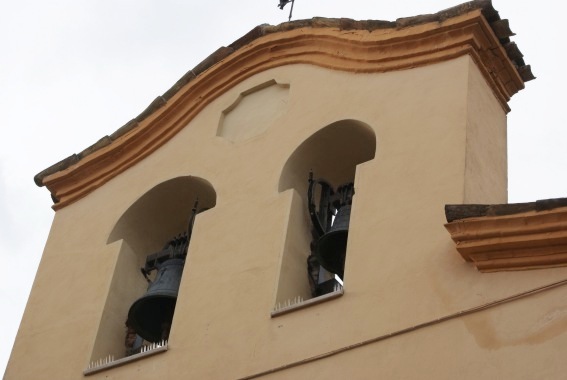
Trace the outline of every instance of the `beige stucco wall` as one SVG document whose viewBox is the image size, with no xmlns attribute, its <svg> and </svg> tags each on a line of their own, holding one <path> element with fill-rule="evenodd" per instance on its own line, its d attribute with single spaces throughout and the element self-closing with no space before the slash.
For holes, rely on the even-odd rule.
<svg viewBox="0 0 567 380">
<path fill-rule="evenodd" d="M 506 116 L 469 56 L 410 70 L 376 74 L 343 73 L 305 65 L 293 65 L 270 69 L 243 81 L 211 103 L 184 130 L 149 157 L 75 203 L 58 210 L 6 373 L 6 379 L 79 379 L 89 362 L 100 354 L 109 330 L 104 312 L 109 303 L 131 304 L 130 294 L 117 296 L 112 283 L 123 282 L 114 270 L 129 259 L 131 245 L 108 240 L 116 224 L 134 202 L 157 185 L 172 178 L 190 175 L 206 179 L 216 191 L 216 206 L 197 217 L 171 332 L 168 352 L 90 376 L 94 379 L 136 379 L 175 378 L 222 379 L 243 377 L 416 325 L 566 277 L 567 269 L 481 274 L 461 259 L 444 227 L 444 204 L 472 202 L 498 203 L 506 200 Z M 558 290 L 376 343 L 304 366 L 274 374 L 273 378 L 376 378 L 425 378 L 486 378 L 497 372 L 512 378 L 557 377 L 562 373 L 557 355 L 567 323 Z M 301 208 L 302 195 L 293 190 L 277 191 L 282 171 L 293 150 L 317 131 L 339 120 L 357 120 L 372 128 L 376 137 L 376 158 L 357 167 L 345 273 L 345 295 L 337 299 L 271 319 L 269 315 L 282 285 L 279 281 L 290 215 Z M 252 125 L 246 134 L 230 129 L 230 140 L 219 131 L 220 116 L 245 92 L 274 80 L 287 111 L 272 119 L 265 114 L 275 107 L 263 107 L 258 96 L 257 119 L 270 124 L 258 129 L 248 113 L 241 125 L 236 112 L 230 117 L 243 128 Z M 151 252 L 136 253 L 138 260 Z"/>
<path fill-rule="evenodd" d="M 467 101 L 467 118 L 465 171 L 466 170 L 464 203 L 474 204 L 501 203 L 507 203 L 507 142 L 506 117 L 491 90 L 487 87 L 484 79 L 478 70 L 469 70 Z"/>
</svg>

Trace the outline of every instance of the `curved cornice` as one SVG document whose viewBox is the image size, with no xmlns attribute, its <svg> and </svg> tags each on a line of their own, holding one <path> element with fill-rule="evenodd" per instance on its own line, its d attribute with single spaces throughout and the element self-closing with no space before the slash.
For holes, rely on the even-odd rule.
<svg viewBox="0 0 567 380">
<path fill-rule="evenodd" d="M 465 55 L 472 57 L 503 108 L 508 111 L 507 103 L 511 96 L 523 88 L 523 81 L 503 46 L 479 8 L 447 19 L 406 26 L 384 27 L 371 22 L 357 22 L 362 28 L 344 30 L 335 23 L 325 23 L 325 19 L 314 19 L 305 26 L 289 28 L 264 26 L 259 36 L 245 42 L 237 41 L 232 48 L 219 49 L 214 56 L 214 64 L 200 73 L 192 71 L 167 93 L 155 100 L 149 110 L 112 136 L 103 138 L 90 149 L 79 156 L 74 155 L 35 177 L 38 184 L 47 186 L 56 202 L 52 208 L 59 209 L 76 201 L 149 155 L 173 137 L 210 103 L 235 85 L 256 74 L 272 68 L 294 64 L 307 64 L 329 69 L 357 73 L 374 73 L 408 69 L 448 60 Z M 244 45 L 234 47 L 240 42 Z"/>
</svg>

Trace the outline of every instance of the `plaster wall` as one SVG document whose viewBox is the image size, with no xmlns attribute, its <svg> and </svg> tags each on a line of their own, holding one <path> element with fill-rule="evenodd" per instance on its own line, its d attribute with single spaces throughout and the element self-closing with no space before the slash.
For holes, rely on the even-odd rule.
<svg viewBox="0 0 567 380">
<path fill-rule="evenodd" d="M 561 349 L 566 343 L 565 331 L 567 327 L 565 317 L 564 289 L 556 289 L 549 292 L 504 305 L 487 312 L 465 316 L 341 353 L 326 359 L 305 364 L 258 378 L 265 379 L 323 379 L 327 378 L 368 379 L 381 378 L 390 379 L 562 379 L 563 353 Z M 414 312 L 408 308 L 408 313 Z"/>
<path fill-rule="evenodd" d="M 80 379 L 88 363 L 104 351 L 106 330 L 118 334 L 116 321 L 108 324 L 108 303 L 129 305 L 137 298 L 127 291 L 115 292 L 112 281 L 135 282 L 115 276 L 120 263 L 129 262 L 131 246 L 119 241 L 109 243 L 109 237 L 123 214 L 134 202 L 160 183 L 179 176 L 195 176 L 207 180 L 216 191 L 216 206 L 198 216 L 181 284 L 167 352 L 90 376 L 94 379 L 131 379 L 180 378 L 223 379 L 244 377 L 431 320 L 566 277 L 566 269 L 481 275 L 461 259 L 444 228 L 444 204 L 478 201 L 496 203 L 506 200 L 505 114 L 468 55 L 452 60 L 409 70 L 375 74 L 345 73 L 299 64 L 270 69 L 246 79 L 209 104 L 190 124 L 153 154 L 83 198 L 57 212 L 6 373 L 5 379 Z M 387 378 L 420 378 L 428 366 L 435 378 L 478 378 L 478 362 L 486 363 L 482 373 L 522 374 L 519 369 L 527 369 L 527 361 L 519 360 L 518 370 L 505 366 L 535 353 L 530 369 L 535 374 L 557 375 L 561 366 L 550 367 L 544 353 L 557 350 L 567 325 L 564 309 L 555 291 L 367 346 L 273 375 L 277 378 L 373 378 L 380 374 Z M 376 158 L 357 166 L 345 272 L 345 294 L 340 298 L 274 318 L 269 317 L 278 293 L 282 259 L 292 211 L 301 208 L 302 195 L 292 189 L 279 191 L 278 186 L 285 163 L 299 144 L 324 127 L 340 120 L 357 120 L 372 128 L 377 140 Z M 231 141 L 218 132 L 220 117 L 244 92 L 272 81 L 288 89 L 286 112 L 270 119 L 274 107 L 252 107 L 265 126 L 245 133 L 230 131 Z M 153 252 L 136 252 L 137 259 Z"/>
<path fill-rule="evenodd" d="M 487 87 L 484 79 L 478 70 L 469 70 L 467 105 L 467 126 L 466 139 L 467 143 L 465 165 L 466 169 L 464 203 L 474 204 L 507 203 L 507 140 L 506 115 L 502 110 L 491 90 Z"/>
</svg>

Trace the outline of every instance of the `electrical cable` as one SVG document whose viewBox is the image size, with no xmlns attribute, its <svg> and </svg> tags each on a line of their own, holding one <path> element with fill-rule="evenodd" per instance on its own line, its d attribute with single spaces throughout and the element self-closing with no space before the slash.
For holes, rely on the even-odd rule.
<svg viewBox="0 0 567 380">
<path fill-rule="evenodd" d="M 426 327 L 441 323 L 453 319 L 489 309 L 503 304 L 558 287 L 567 284 L 567 279 L 539 287 L 507 297 L 478 306 L 447 315 L 443 317 L 422 323 L 406 328 L 347 346 L 287 364 L 264 371 L 251 375 L 239 378 L 236 380 L 249 380 L 298 366 L 326 358 L 357 348 L 411 332 Z"/>
</svg>

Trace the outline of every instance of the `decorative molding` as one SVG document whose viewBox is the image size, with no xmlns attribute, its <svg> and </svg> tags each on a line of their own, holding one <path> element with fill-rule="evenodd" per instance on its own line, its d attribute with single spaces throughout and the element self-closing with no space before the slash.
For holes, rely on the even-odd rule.
<svg viewBox="0 0 567 380">
<path fill-rule="evenodd" d="M 523 81 L 503 47 L 480 10 L 476 10 L 443 20 L 402 27 L 368 30 L 343 30 L 335 26 L 317 26 L 299 27 L 289 30 L 281 28 L 276 32 L 263 35 L 236 50 L 193 78 L 167 99 L 163 98 L 146 118 L 139 121 L 136 127 L 127 129 L 113 140 L 58 171 L 41 178 L 41 183 L 49 189 L 57 203 L 52 206 L 56 211 L 78 200 L 151 154 L 187 126 L 189 122 L 211 102 L 239 83 L 262 71 L 286 65 L 307 64 L 334 70 L 357 73 L 375 73 L 414 68 L 469 55 L 478 66 L 502 107 L 508 112 L 507 102 L 511 96 L 523 87 Z"/>
<path fill-rule="evenodd" d="M 289 83 L 279 83 L 274 79 L 262 83 L 254 86 L 239 94 L 235 101 L 221 113 L 216 135 L 225 139 L 233 143 L 244 141 L 260 135 L 270 128 L 276 119 L 287 111 L 287 107 L 290 87 Z"/>
<path fill-rule="evenodd" d="M 456 245 L 456 249 L 466 261 L 473 263 L 480 272 L 486 272 L 520 270 L 567 266 L 567 207 L 561 207 L 548 210 L 522 212 L 510 215 L 488 216 L 482 216 L 456 220 L 445 225 Z"/>
</svg>

